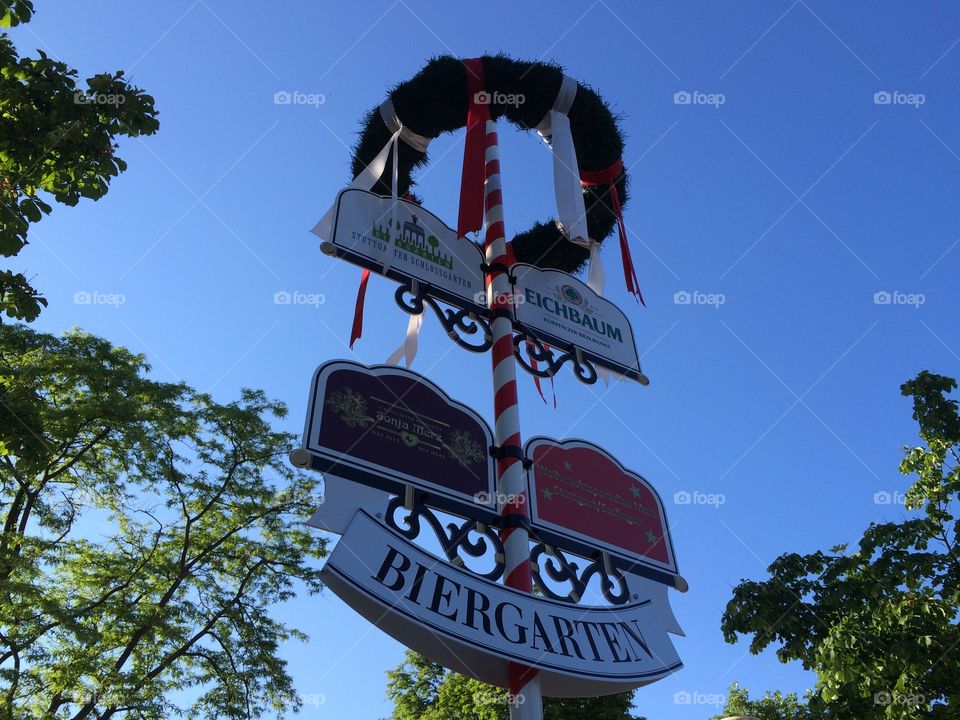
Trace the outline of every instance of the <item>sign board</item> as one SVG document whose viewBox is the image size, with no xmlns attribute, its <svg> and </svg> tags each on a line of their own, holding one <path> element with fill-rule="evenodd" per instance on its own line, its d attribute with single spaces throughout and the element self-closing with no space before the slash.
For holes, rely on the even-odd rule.
<svg viewBox="0 0 960 720">
<path fill-rule="evenodd" d="M 491 430 L 482 418 L 469 408 L 453 400 L 426 378 L 412 371 L 394 366 L 368 366 L 340 360 L 322 364 L 315 373 L 310 393 L 302 449 L 311 455 L 314 469 L 382 490 L 402 495 L 407 485 L 420 489 L 439 507 L 474 508 L 488 513 L 495 512 L 495 465 L 488 449 L 494 444 Z"/>
<path fill-rule="evenodd" d="M 640 475 L 624 468 L 616 459 L 595 445 L 581 440 L 558 441 L 541 436 L 527 441 L 525 453 L 532 462 L 527 472 L 532 527 L 539 537 L 555 545 L 590 555 L 600 549 L 626 561 L 632 571 L 673 586 L 678 572 L 666 517 L 661 499 L 650 483 Z"/>
<path fill-rule="evenodd" d="M 679 669 L 682 664 L 665 629 L 662 611 L 655 594 L 615 607 L 586 607 L 522 593 L 449 564 L 424 551 L 362 511 L 357 513 L 321 571 L 324 584 L 362 615 L 403 644 L 456 671 L 502 687 L 507 687 L 507 665 L 512 661 L 540 669 L 543 695 L 560 697 L 584 697 L 620 692 L 653 682 Z"/>
<path fill-rule="evenodd" d="M 519 332 L 526 332 L 545 342 L 561 347 L 573 346 L 579 349 L 584 357 L 596 364 L 645 384 L 647 380 L 642 372 L 631 326 L 626 316 L 616 305 L 593 292 L 587 285 L 567 273 L 555 270 L 544 270 L 528 264 L 519 263 L 512 266 L 512 274 L 516 278 L 515 291 L 516 295 L 515 314 Z"/>
<path fill-rule="evenodd" d="M 346 189 L 339 193 L 335 206 L 335 216 L 332 238 L 321 246 L 324 251 L 401 282 L 415 281 L 429 287 L 430 295 L 463 309 L 486 315 L 485 282 L 481 267 L 483 260 L 482 251 L 467 238 L 458 238 L 456 232 L 427 210 L 407 200 L 397 200 L 396 224 L 393 223 L 393 202 L 391 198 L 356 189 Z M 389 253 L 387 273 L 382 270 Z"/>
</svg>

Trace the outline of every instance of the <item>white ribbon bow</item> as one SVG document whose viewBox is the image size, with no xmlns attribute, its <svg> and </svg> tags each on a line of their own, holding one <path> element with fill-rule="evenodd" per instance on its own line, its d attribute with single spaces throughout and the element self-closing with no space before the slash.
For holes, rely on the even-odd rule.
<svg viewBox="0 0 960 720">
<path fill-rule="evenodd" d="M 430 139 L 415 133 L 407 128 L 400 122 L 393 105 L 392 101 L 389 97 L 380 105 L 380 114 L 386 126 L 392 133 L 390 138 L 382 149 L 367 166 L 363 169 L 345 189 L 357 189 L 369 191 L 384 172 L 388 158 L 392 159 L 391 195 L 392 203 L 391 228 L 396 229 L 398 210 L 398 154 L 399 140 L 402 140 L 419 151 L 425 153 Z M 332 240 L 333 225 L 336 207 L 334 204 L 310 231 L 327 242 Z M 387 274 L 392 258 L 391 247 L 388 243 L 382 262 L 383 266 L 382 273 Z"/>
</svg>

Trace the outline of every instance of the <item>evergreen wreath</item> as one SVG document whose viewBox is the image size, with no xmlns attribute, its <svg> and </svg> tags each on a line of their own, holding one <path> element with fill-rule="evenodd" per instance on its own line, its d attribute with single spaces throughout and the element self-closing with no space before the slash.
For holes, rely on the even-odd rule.
<svg viewBox="0 0 960 720">
<path fill-rule="evenodd" d="M 441 56 L 433 59 L 411 79 L 396 85 L 389 94 L 397 115 L 406 128 L 429 139 L 465 127 L 468 107 L 467 73 L 462 60 L 450 56 Z M 552 107 L 562 82 L 563 69 L 557 64 L 520 61 L 501 55 L 481 57 L 492 121 L 504 116 L 521 130 L 534 130 Z M 577 93 L 568 114 L 579 167 L 582 174 L 606 170 L 622 157 L 624 143 L 617 119 L 601 96 L 583 83 L 578 83 Z M 566 240 L 554 221 L 534 225 L 512 239 L 516 261 L 572 273 L 582 268 L 588 257 L 587 249 Z M 617 221 L 609 185 L 583 185 L 588 233 L 593 240 L 601 244 L 612 232 Z M 352 158 L 352 172 L 355 177 L 367 166 L 390 139 L 391 134 L 377 106 L 366 115 Z M 401 141 L 398 152 L 398 193 L 401 197 L 411 192 L 413 169 L 427 164 L 428 155 Z M 381 195 L 391 195 L 392 158 L 372 190 Z M 624 169 L 615 180 L 621 206 L 627 203 L 627 175 Z M 497 101 L 511 95 L 523 95 L 524 103 L 506 105 Z"/>
</svg>

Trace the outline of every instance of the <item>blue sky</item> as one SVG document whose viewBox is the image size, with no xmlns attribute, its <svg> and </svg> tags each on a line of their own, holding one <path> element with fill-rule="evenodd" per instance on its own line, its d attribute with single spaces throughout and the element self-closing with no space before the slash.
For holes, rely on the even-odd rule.
<svg viewBox="0 0 960 720">
<path fill-rule="evenodd" d="M 814 680 L 799 667 L 723 643 L 718 623 L 731 589 L 741 578 L 760 578 L 776 555 L 854 541 L 869 522 L 904 518 L 901 496 L 909 482 L 896 472 L 902 445 L 916 439 L 908 402 L 897 388 L 921 369 L 960 375 L 957 263 L 960 258 L 959 16 L 951 3 L 832 4 L 816 0 L 720 3 L 544 2 L 452 6 L 443 2 L 265 3 L 219 1 L 38 3 L 37 19 L 11 33 L 24 55 L 39 47 L 79 68 L 82 75 L 123 68 L 157 99 L 162 129 L 155 137 L 121 143 L 129 168 L 101 202 L 57 209 L 34 229 L 15 267 L 33 276 L 51 302 L 36 327 L 57 332 L 77 325 L 148 355 L 158 379 L 184 380 L 227 401 L 242 387 L 262 387 L 291 406 L 288 429 L 300 432 L 312 370 L 332 357 L 381 363 L 401 340 L 407 317 L 392 303 L 393 282 L 372 279 L 364 337 L 352 354 L 346 347 L 359 270 L 321 255 L 310 229 L 348 180 L 349 149 L 364 113 L 437 53 L 471 57 L 488 52 L 555 61 L 599 91 L 622 116 L 633 192 L 625 217 L 647 309 L 638 308 L 623 289 L 617 252 L 607 248 L 608 296 L 629 312 L 650 385 L 581 386 L 566 370 L 557 382 L 558 410 L 543 405 L 527 377 L 520 380 L 523 433 L 592 440 L 653 482 L 667 502 L 679 564 L 692 589 L 670 599 L 687 636 L 675 642 L 686 669 L 637 693 L 637 710 L 651 718 L 706 718 L 733 679 L 755 689 L 805 690 Z M 384 671 L 398 664 L 403 649 L 329 594 L 277 608 L 282 616 L 311 635 L 311 643 L 284 648 L 300 692 L 319 702 L 304 707 L 303 718 L 387 716 Z M 554 215 L 549 153 L 535 138 L 509 129 L 500 133 L 507 229 L 515 232 Z M 428 317 L 415 367 L 489 419 L 492 409 L 489 359 L 456 348 Z M 463 133 L 437 139 L 418 189 L 431 211 L 455 225 Z M 272 95 L 283 90 L 323 95 L 322 105 L 275 105 Z M 278 291 L 323 294 L 322 305 L 275 305 Z M 676 104 L 676 92 L 722 94 L 722 105 Z M 684 491 L 720 496 L 713 505 L 671 502 Z M 678 304 L 677 292 L 705 301 Z M 874 102 L 885 91 L 894 102 Z"/>
</svg>

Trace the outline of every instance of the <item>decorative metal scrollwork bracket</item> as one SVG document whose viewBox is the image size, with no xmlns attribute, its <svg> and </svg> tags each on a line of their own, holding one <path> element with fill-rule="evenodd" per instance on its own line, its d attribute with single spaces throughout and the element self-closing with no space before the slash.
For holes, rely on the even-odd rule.
<svg viewBox="0 0 960 720">
<path fill-rule="evenodd" d="M 626 579 L 605 554 L 601 554 L 593 560 L 586 560 L 589 564 L 581 571 L 579 564 L 566 557 L 563 552 L 558 549 L 540 542 L 531 551 L 531 561 L 534 589 L 555 600 L 578 603 L 582 598 L 593 575 L 599 575 L 601 593 L 606 600 L 613 605 L 620 605 L 629 601 L 630 595 Z M 569 583 L 570 591 L 565 595 L 557 593 L 544 582 L 544 573 L 551 579 L 560 583 Z"/>
<path fill-rule="evenodd" d="M 488 321 L 483 317 L 470 310 L 441 307 L 437 300 L 429 294 L 428 289 L 415 280 L 408 283 L 398 287 L 395 293 L 395 300 L 398 306 L 406 312 L 415 315 L 423 313 L 425 305 L 429 305 L 437 316 L 447 334 L 456 344 L 469 351 L 481 353 L 489 350 L 493 343 L 492 335 Z M 481 338 L 474 337 L 480 332 Z M 470 342 L 471 337 L 475 342 Z"/>
<path fill-rule="evenodd" d="M 567 361 L 573 362 L 573 369 L 577 379 L 586 384 L 594 384 L 598 378 L 597 370 L 591 362 L 582 356 L 581 352 L 578 348 L 574 347 L 554 353 L 553 349 L 534 336 L 522 333 L 514 336 L 514 354 L 517 361 L 524 370 L 533 375 L 542 378 L 552 378 Z M 543 368 L 538 364 L 543 363 Z"/>
<path fill-rule="evenodd" d="M 420 536 L 422 529 L 421 521 L 425 521 L 431 528 L 440 544 L 447 559 L 453 566 L 462 567 L 466 565 L 464 556 L 471 558 L 481 558 L 487 554 L 488 548 L 492 548 L 494 567 L 486 573 L 469 569 L 476 574 L 495 582 L 502 577 L 504 570 L 504 549 L 496 528 L 474 520 L 458 517 L 456 522 L 450 522 L 444 525 L 431 508 L 418 501 L 406 504 L 404 498 L 396 496 L 389 502 L 384 519 L 387 525 L 409 540 L 414 541 Z M 471 533 L 477 533 L 476 540 L 470 540 Z M 397 514 L 401 515 L 398 523 Z"/>
</svg>

